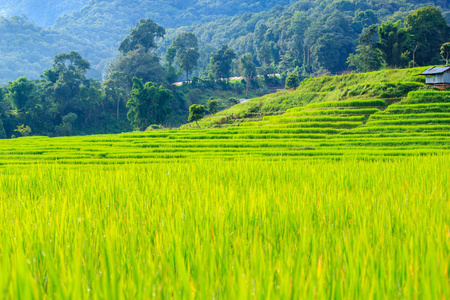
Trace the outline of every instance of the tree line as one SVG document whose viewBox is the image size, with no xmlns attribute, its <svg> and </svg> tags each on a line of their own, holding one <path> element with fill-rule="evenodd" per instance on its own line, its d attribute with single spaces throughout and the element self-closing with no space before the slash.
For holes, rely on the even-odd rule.
<svg viewBox="0 0 450 300">
<path fill-rule="evenodd" d="M 142 19 L 118 45 L 120 56 L 110 64 L 107 78 L 102 82 L 87 77 L 91 64 L 76 51 L 61 53 L 55 56 L 52 67 L 44 71 L 39 80 L 31 80 L 21 77 L 0 89 L 0 137 L 4 138 L 31 135 L 57 136 L 62 135 L 122 132 L 134 129 L 143 130 L 159 125 L 178 126 L 187 120 L 196 121 L 208 102 L 208 112 L 215 113 L 219 108 L 239 103 L 234 99 L 223 99 L 217 103 L 204 95 L 220 90 L 230 90 L 234 93 L 249 96 L 249 92 L 259 89 L 261 95 L 285 82 L 288 88 L 297 86 L 301 78 L 317 73 L 345 71 L 352 67 L 360 71 L 368 71 L 388 67 L 402 67 L 442 63 L 450 58 L 448 39 L 450 30 L 439 8 L 427 6 L 408 14 L 402 24 L 402 20 L 372 24 L 376 19 L 371 11 L 360 12 L 354 17 L 360 20 L 361 33 L 356 51 L 347 55 L 335 44 L 339 39 L 330 32 L 319 36 L 320 45 L 306 46 L 305 31 L 302 38 L 293 34 L 289 35 L 261 23 L 254 25 L 262 42 L 257 51 L 240 54 L 227 43 L 210 52 L 206 70 L 202 70 L 202 47 L 195 32 L 183 31 L 179 32 L 162 54 L 159 42 L 167 34 L 165 29 L 150 19 Z M 304 29 L 301 17 L 294 13 L 295 19 L 285 24 L 284 30 Z M 331 23 L 336 22 L 348 29 L 340 16 L 334 15 Z M 179 87 L 171 84 L 183 77 L 188 82 Z M 230 82 L 229 78 L 235 75 L 242 75 L 242 80 Z M 290 51 L 282 52 L 283 43 L 289 43 Z M 282 73 L 282 78 L 267 76 L 272 73 Z M 298 43 L 290 44 L 289 39 L 295 39 Z M 317 57 L 321 57 L 326 63 L 320 63 Z M 331 25 L 320 29 L 329 30 Z"/>
<path fill-rule="evenodd" d="M 196 68 L 199 57 L 197 37 L 191 33 L 186 32 L 179 35 L 174 41 L 165 55 L 167 62 L 163 65 L 156 52 L 157 48 L 156 40 L 164 36 L 166 30 L 151 19 L 142 19 L 119 44 L 118 50 L 121 55 L 110 65 L 108 77 L 102 82 L 87 77 L 91 64 L 76 51 L 57 54 L 54 58 L 52 67 L 44 71 L 39 80 L 31 80 L 24 76 L 12 81 L 0 89 L 0 138 L 6 138 L 33 135 L 58 136 L 80 134 L 113 133 L 134 130 L 144 130 L 153 125 L 179 126 L 188 120 L 189 106 L 203 102 L 195 95 L 195 91 L 218 90 L 230 90 L 233 94 L 238 89 L 243 92 L 244 88 L 242 82 L 232 83 L 220 79 L 230 77 L 233 60 L 235 56 L 234 51 L 225 45 L 219 50 L 211 55 L 211 68 L 210 77 L 206 79 L 190 78 L 190 72 Z M 189 83 L 179 87 L 172 84 L 184 72 Z M 218 101 L 212 101 L 213 105 L 210 111 L 214 113 L 219 108 Z M 232 101 L 225 104 L 232 105 L 237 103 Z"/>
</svg>

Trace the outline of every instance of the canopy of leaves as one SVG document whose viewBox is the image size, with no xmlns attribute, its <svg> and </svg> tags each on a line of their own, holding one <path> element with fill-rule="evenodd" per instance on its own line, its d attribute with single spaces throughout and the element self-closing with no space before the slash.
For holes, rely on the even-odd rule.
<svg viewBox="0 0 450 300">
<path fill-rule="evenodd" d="M 358 40 L 364 29 L 372 25 L 378 25 L 383 22 L 402 20 L 419 8 L 428 5 L 440 6 L 444 16 L 450 12 L 450 2 L 441 0 L 431 1 L 381 0 L 366 1 L 300 0 L 287 7 L 275 7 L 269 11 L 265 11 L 258 13 L 247 13 L 241 16 L 193 26 L 176 30 L 168 30 L 165 38 L 161 43 L 160 51 L 164 52 L 170 43 L 180 31 L 192 31 L 199 39 L 199 51 L 202 55 L 199 60 L 198 72 L 202 75 L 207 74 L 208 70 L 210 53 L 215 52 L 225 43 L 239 56 L 248 53 L 252 54 L 261 74 L 261 68 L 277 67 L 279 72 L 290 72 L 298 68 L 298 72 L 319 73 L 328 71 L 338 73 L 348 69 L 347 59 L 351 53 L 354 53 L 358 44 Z M 409 50 L 408 44 L 404 51 Z"/>
<path fill-rule="evenodd" d="M 129 109 L 128 118 L 132 124 L 136 129 L 143 130 L 152 124 L 162 124 L 171 112 L 171 106 L 170 104 L 174 97 L 171 91 L 163 87 L 151 82 L 147 82 L 145 85 L 141 79 L 137 78 L 133 78 L 133 86 L 131 92 L 131 97 L 127 104 Z"/>
</svg>

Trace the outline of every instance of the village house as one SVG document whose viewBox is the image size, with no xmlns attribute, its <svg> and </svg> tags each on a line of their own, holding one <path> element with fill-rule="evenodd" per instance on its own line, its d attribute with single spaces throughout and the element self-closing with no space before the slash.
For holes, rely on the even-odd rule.
<svg viewBox="0 0 450 300">
<path fill-rule="evenodd" d="M 444 89 L 449 88 L 450 86 L 450 66 L 448 67 L 432 67 L 427 70 L 421 74 L 419 75 L 423 75 L 427 76 L 426 79 L 426 84 L 433 85 L 439 88 Z"/>
</svg>

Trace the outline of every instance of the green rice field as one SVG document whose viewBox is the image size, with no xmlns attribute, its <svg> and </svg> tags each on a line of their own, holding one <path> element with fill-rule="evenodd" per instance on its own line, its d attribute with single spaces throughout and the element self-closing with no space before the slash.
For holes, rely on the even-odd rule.
<svg viewBox="0 0 450 300">
<path fill-rule="evenodd" d="M 249 160 L 224 161 L 219 159 L 183 163 L 164 162 L 155 164 L 111 166 L 96 165 L 72 167 L 51 164 L 29 166 L 26 170 L 19 166 L 3 169 L 0 175 L 0 290 L 7 299 L 219 299 L 284 298 L 355 299 L 444 299 L 450 297 L 449 271 L 450 263 L 450 192 L 449 155 L 371 161 L 355 159 L 310 161 L 282 160 L 267 161 Z"/>
<path fill-rule="evenodd" d="M 243 120 L 238 118 L 220 128 L 164 130 L 108 135 L 57 138 L 31 137 L 0 141 L 0 297 L 8 299 L 450 299 L 450 106 L 448 93 L 428 90 L 419 82 L 358 84 L 352 74 L 345 79 L 353 85 L 339 88 L 341 77 L 312 79 L 306 83 L 308 103 L 286 105 L 299 91 L 278 94 L 260 106 L 268 111 L 286 94 L 283 112 Z M 381 77 L 384 73 L 360 75 L 359 79 Z M 253 104 L 246 103 L 230 110 L 236 112 Z M 400 77 L 397 72 L 386 71 L 392 78 Z M 222 116 L 212 116 L 213 121 L 227 116 L 225 111 Z"/>
</svg>

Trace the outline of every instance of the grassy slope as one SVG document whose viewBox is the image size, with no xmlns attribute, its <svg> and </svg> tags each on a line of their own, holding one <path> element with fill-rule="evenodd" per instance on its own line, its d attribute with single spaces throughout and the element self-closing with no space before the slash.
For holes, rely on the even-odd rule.
<svg viewBox="0 0 450 300">
<path fill-rule="evenodd" d="M 418 75 L 428 68 L 425 67 L 410 69 L 400 69 L 386 70 L 359 74 L 353 73 L 337 76 L 324 76 L 305 80 L 300 87 L 293 91 L 285 90 L 258 98 L 251 99 L 249 102 L 237 105 L 227 110 L 221 111 L 214 116 L 210 116 L 199 122 L 202 128 L 229 126 L 238 124 L 242 122 L 262 120 L 264 116 L 276 114 L 282 114 L 288 109 L 316 102 L 336 101 L 360 99 L 386 99 L 389 104 L 397 101 L 406 96 L 409 91 L 414 90 L 429 89 L 423 85 L 424 78 Z M 185 124 L 182 129 L 192 128 L 192 124 Z"/>
</svg>

